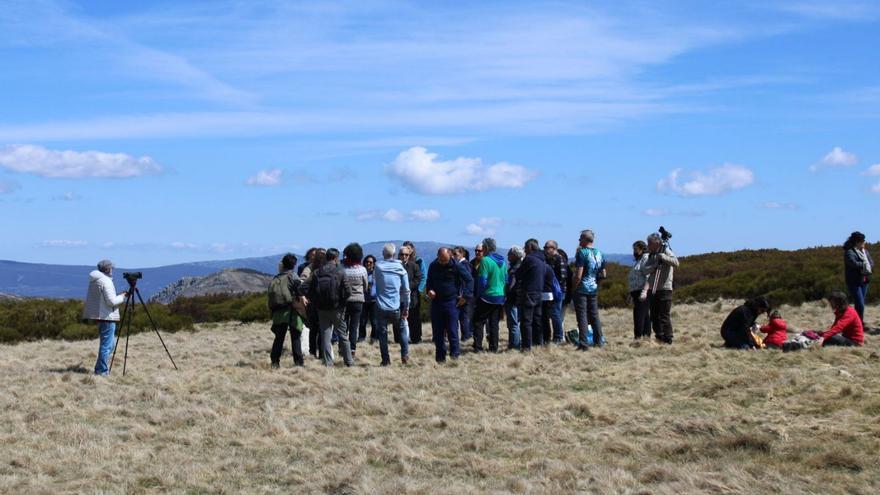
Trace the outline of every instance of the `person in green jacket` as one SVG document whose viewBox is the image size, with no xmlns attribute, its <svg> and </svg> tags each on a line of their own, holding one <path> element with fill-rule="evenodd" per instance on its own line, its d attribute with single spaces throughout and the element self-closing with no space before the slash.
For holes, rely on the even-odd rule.
<svg viewBox="0 0 880 495">
<path fill-rule="evenodd" d="M 475 297 L 476 305 L 473 321 L 474 338 L 473 347 L 475 352 L 482 352 L 483 337 L 485 328 L 490 352 L 499 352 L 499 325 L 505 301 L 505 290 L 507 279 L 507 263 L 503 256 L 499 255 L 496 251 L 497 247 L 495 239 L 487 238 L 482 241 L 483 257 L 478 268 Z"/>
</svg>

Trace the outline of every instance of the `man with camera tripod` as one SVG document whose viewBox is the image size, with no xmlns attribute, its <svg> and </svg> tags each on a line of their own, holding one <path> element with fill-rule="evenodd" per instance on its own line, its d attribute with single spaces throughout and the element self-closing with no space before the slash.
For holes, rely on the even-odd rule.
<svg viewBox="0 0 880 495">
<path fill-rule="evenodd" d="M 646 283 L 640 294 L 640 300 L 649 302 L 652 327 L 657 340 L 666 344 L 672 344 L 673 338 L 673 329 L 671 319 L 671 312 L 673 296 L 673 279 L 674 269 L 680 265 L 677 258 L 669 247 L 668 240 L 671 236 L 662 226 L 660 230 L 661 234 L 653 233 L 647 237 L 649 257 L 640 270 L 647 278 Z"/>
<path fill-rule="evenodd" d="M 97 270 L 92 271 L 89 275 L 89 287 L 83 313 L 83 319 L 94 321 L 98 324 L 100 340 L 98 355 L 94 371 L 95 375 L 108 376 L 109 372 L 108 360 L 114 347 L 116 324 L 120 319 L 118 307 L 126 301 L 127 292 L 116 294 L 115 288 L 112 278 L 113 265 L 111 261 L 104 259 L 97 264 Z"/>
</svg>

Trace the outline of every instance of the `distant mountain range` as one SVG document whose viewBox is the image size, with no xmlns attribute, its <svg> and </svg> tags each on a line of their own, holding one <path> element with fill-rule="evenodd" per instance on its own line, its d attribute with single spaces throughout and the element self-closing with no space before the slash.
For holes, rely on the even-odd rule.
<svg viewBox="0 0 880 495">
<path fill-rule="evenodd" d="M 95 266 L 37 264 L 0 260 L 0 293 L 10 296 L 73 299 L 85 299 L 89 274 Z M 122 279 L 123 272 L 143 271 L 143 279 L 139 281 L 138 286 L 144 298 L 149 299 L 168 286 L 177 283 L 186 277 L 204 277 L 227 269 L 248 269 L 267 274 L 275 274 L 282 254 L 272 256 L 186 263 L 151 268 L 121 267 L 114 268 L 114 281 L 118 291 L 126 289 L 128 284 Z M 452 245 L 430 241 L 414 241 L 417 253 L 427 261 L 433 260 L 439 247 Z M 380 259 L 384 243 L 392 242 L 399 248 L 403 241 L 393 240 L 368 243 L 363 245 L 365 255 L 371 254 Z M 631 255 L 605 254 L 608 262 L 629 263 Z M 305 256 L 296 253 L 301 263 Z M 467 246 L 470 252 L 474 246 Z M 498 251 L 506 253 L 506 248 Z"/>
</svg>

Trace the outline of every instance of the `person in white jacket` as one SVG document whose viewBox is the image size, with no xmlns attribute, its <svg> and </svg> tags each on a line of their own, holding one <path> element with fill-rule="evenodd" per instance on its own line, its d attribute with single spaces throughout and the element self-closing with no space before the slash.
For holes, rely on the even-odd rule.
<svg viewBox="0 0 880 495">
<path fill-rule="evenodd" d="M 105 376 L 109 375 L 108 360 L 114 345 L 116 328 L 116 324 L 120 319 L 118 306 L 124 302 L 128 292 L 117 294 L 112 278 L 113 263 L 109 260 L 102 260 L 97 265 L 97 269 L 89 274 L 89 285 L 83 315 L 83 319 L 94 321 L 98 324 L 100 339 L 98 355 L 95 367 L 95 374 Z"/>
</svg>

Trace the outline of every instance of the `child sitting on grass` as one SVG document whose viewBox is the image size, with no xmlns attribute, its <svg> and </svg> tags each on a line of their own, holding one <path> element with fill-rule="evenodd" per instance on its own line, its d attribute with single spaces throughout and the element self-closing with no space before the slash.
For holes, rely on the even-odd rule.
<svg viewBox="0 0 880 495">
<path fill-rule="evenodd" d="M 761 333 L 768 334 L 764 337 L 763 342 L 767 348 L 777 349 L 781 349 L 787 338 L 787 323 L 782 317 L 778 310 L 774 310 L 769 317 L 769 323 L 759 328 Z"/>
</svg>

